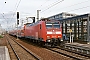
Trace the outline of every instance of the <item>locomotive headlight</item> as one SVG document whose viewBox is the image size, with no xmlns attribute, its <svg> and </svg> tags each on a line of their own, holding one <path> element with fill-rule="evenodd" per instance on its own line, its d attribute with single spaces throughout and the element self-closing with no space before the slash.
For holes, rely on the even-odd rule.
<svg viewBox="0 0 90 60">
<path fill-rule="evenodd" d="M 50 36 L 47 36 L 47 39 L 50 39 Z"/>
<path fill-rule="evenodd" d="M 52 34 L 52 32 L 47 31 L 47 34 Z"/>
<path fill-rule="evenodd" d="M 61 30 L 60 32 L 56 32 L 56 34 L 61 34 Z"/>
<path fill-rule="evenodd" d="M 63 39 L 60 40 L 63 41 Z"/>
<path fill-rule="evenodd" d="M 50 42 L 50 40 L 47 40 L 47 42 Z"/>
</svg>

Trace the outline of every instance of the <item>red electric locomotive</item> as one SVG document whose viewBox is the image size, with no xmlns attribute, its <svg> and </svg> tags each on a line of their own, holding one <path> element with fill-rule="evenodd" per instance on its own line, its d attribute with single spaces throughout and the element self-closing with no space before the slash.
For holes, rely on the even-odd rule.
<svg viewBox="0 0 90 60">
<path fill-rule="evenodd" d="M 32 41 L 37 42 L 39 44 L 43 44 L 47 46 L 47 45 L 50 46 L 60 45 L 63 41 L 62 38 L 62 30 L 61 25 L 59 21 L 55 21 L 54 19 L 54 21 L 50 20 L 46 21 L 48 19 L 43 19 L 39 21 L 38 21 L 35 23 L 28 23 L 23 26 L 25 27 L 19 28 L 17 29 L 19 30 L 14 30 L 8 34 L 15 35 L 17 36 L 17 32 L 18 33 L 18 37 L 23 38 L 21 37 L 28 38 Z"/>
<path fill-rule="evenodd" d="M 10 35 L 15 36 L 17 35 L 17 30 L 13 30 L 9 32 Z"/>
<path fill-rule="evenodd" d="M 33 40 L 38 42 L 39 43 L 43 43 L 45 45 L 54 46 L 59 44 L 63 41 L 62 38 L 62 29 L 59 21 L 38 21 L 35 23 L 28 23 L 24 25 L 23 33 L 24 37 L 29 38 Z"/>
</svg>

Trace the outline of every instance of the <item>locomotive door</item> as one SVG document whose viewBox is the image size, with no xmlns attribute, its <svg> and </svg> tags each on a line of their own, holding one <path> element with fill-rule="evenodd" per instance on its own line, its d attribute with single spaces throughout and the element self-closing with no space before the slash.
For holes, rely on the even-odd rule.
<svg viewBox="0 0 90 60">
<path fill-rule="evenodd" d="M 41 39 L 42 34 L 41 33 L 41 23 L 39 26 L 39 38 Z"/>
<path fill-rule="evenodd" d="M 23 34 L 25 38 L 25 26 L 27 25 L 24 25 Z"/>
</svg>

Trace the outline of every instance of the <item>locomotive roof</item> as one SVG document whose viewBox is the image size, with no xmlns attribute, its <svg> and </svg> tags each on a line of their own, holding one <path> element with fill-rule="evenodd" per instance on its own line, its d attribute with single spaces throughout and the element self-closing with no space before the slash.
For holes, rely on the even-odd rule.
<svg viewBox="0 0 90 60">
<path fill-rule="evenodd" d="M 23 25 L 31 24 L 33 23 L 27 23 Z"/>
<path fill-rule="evenodd" d="M 31 26 L 42 23 L 43 22 L 51 22 L 49 21 L 55 22 L 53 21 L 57 22 L 54 20 L 49 20 L 47 21 L 43 20 L 39 20 L 35 23 L 27 23 L 23 25 Z M 60 22 L 59 20 L 58 22 Z"/>
</svg>

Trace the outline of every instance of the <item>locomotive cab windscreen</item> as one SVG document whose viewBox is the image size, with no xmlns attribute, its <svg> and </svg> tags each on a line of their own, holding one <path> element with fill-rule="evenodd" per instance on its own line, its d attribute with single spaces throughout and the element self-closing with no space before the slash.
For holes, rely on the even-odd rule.
<svg viewBox="0 0 90 60">
<path fill-rule="evenodd" d="M 46 23 L 46 27 L 47 29 L 52 28 L 56 28 L 60 29 L 60 23 L 59 22 L 51 21 L 47 21 Z"/>
</svg>

